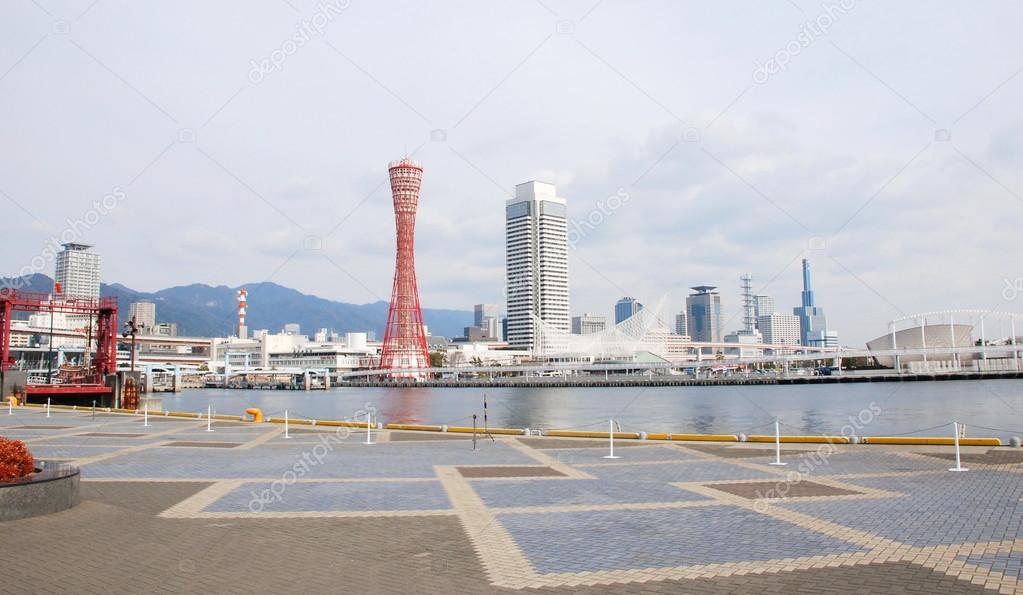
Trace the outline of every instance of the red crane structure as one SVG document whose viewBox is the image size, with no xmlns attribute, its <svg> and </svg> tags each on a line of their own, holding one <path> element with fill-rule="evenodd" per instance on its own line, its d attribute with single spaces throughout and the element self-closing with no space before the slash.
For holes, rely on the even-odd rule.
<svg viewBox="0 0 1023 595">
<path fill-rule="evenodd" d="M 423 171 L 422 166 L 417 162 L 407 158 L 389 163 L 389 172 L 396 226 L 396 261 L 392 293 L 379 368 L 396 370 L 391 378 L 420 378 L 425 375 L 420 372 L 404 372 L 399 370 L 414 368 L 426 368 L 430 365 L 424 324 L 418 293 L 414 257 L 415 222 Z"/>
<path fill-rule="evenodd" d="M 67 394 L 110 393 L 110 388 L 105 385 L 106 376 L 116 372 L 117 320 L 118 310 L 117 298 L 112 297 L 94 299 L 90 298 L 64 297 L 42 293 L 21 291 L 10 288 L 0 289 L 0 371 L 6 372 L 12 369 L 15 363 L 11 355 L 11 325 L 14 312 L 48 313 L 52 315 L 58 313 L 79 315 L 96 321 L 96 351 L 92 358 L 90 367 L 52 387 L 27 387 L 27 394 L 50 392 Z"/>
</svg>

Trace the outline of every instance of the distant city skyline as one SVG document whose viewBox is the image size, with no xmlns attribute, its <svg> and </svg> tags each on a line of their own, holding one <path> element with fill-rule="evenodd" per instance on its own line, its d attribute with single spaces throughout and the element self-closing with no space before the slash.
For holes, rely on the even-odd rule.
<svg viewBox="0 0 1023 595">
<path fill-rule="evenodd" d="M 811 258 L 816 292 L 843 344 L 859 345 L 884 333 L 891 318 L 948 308 L 1019 310 L 1023 301 L 1002 298 L 1023 274 L 1000 229 L 1023 227 L 1023 76 L 1018 73 L 1023 40 L 1010 29 L 987 26 L 1023 19 L 1023 7 L 1011 4 L 858 3 L 823 36 L 765 80 L 756 65 L 775 55 L 820 8 L 812 3 L 646 4 L 561 0 L 493 6 L 350 4 L 315 38 L 270 71 L 252 71 L 318 9 L 310 0 L 238 9 L 228 5 L 165 4 L 143 11 L 101 1 L 87 11 L 73 3 L 9 3 L 0 8 L 0 121 L 7 150 L 0 162 L 0 231 L 6 240 L 2 274 L 51 273 L 60 242 L 79 242 L 102 247 L 102 280 L 148 291 L 193 283 L 232 286 L 270 280 L 323 298 L 358 304 L 389 300 L 393 274 L 393 214 L 382 163 L 403 152 L 430 166 L 417 226 L 417 276 L 424 308 L 460 308 L 505 301 L 502 204 L 521 180 L 549 180 L 567 198 L 572 313 L 610 314 L 609 304 L 626 294 L 652 305 L 660 295 L 673 295 L 665 311 L 682 310 L 687 286 L 706 283 L 720 286 L 725 332 L 739 328 L 744 317 L 735 279 L 752 271 L 755 293 L 774 296 L 780 313 L 800 305 L 800 258 Z M 961 43 L 960 34 L 984 29 L 985 44 Z"/>
</svg>

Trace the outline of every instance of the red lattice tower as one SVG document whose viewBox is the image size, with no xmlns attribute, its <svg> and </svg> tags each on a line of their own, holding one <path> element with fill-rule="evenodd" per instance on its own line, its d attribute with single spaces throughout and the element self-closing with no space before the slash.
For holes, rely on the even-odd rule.
<svg viewBox="0 0 1023 595">
<path fill-rule="evenodd" d="M 394 281 L 380 365 L 381 369 L 429 368 L 429 357 L 423 319 L 419 300 L 414 261 L 414 244 L 415 222 L 423 169 L 418 162 L 406 158 L 389 164 L 389 174 L 395 214 L 397 247 Z M 423 373 L 407 372 L 397 372 L 391 377 L 415 378 L 422 377 Z"/>
</svg>

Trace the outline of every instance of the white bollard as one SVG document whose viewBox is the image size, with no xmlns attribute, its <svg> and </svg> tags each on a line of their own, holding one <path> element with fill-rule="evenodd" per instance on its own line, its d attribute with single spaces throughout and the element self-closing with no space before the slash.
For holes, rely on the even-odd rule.
<svg viewBox="0 0 1023 595">
<path fill-rule="evenodd" d="M 47 397 L 46 412 L 46 416 L 47 418 L 51 417 L 50 406 L 51 402 L 51 398 Z"/>
<path fill-rule="evenodd" d="M 608 459 L 616 459 L 621 457 L 614 455 L 614 440 L 613 436 L 614 430 L 614 423 L 613 419 L 609 419 L 609 455 L 604 456 L 603 458 Z"/>
<path fill-rule="evenodd" d="M 780 466 L 784 466 L 788 464 L 781 461 L 781 457 L 780 436 L 780 422 L 776 419 L 775 423 L 776 435 L 776 460 L 768 465 Z"/>
<path fill-rule="evenodd" d="M 367 434 L 366 445 L 370 445 L 374 444 L 371 437 L 371 428 L 372 430 L 371 421 L 371 412 L 367 411 L 366 416 L 367 414 Z"/>
<path fill-rule="evenodd" d="M 144 427 L 149 427 L 150 425 L 148 422 L 148 404 L 147 402 L 144 406 Z"/>
<path fill-rule="evenodd" d="M 208 405 L 207 418 L 207 427 L 206 432 L 213 432 L 212 425 L 212 410 L 210 405 Z"/>
<path fill-rule="evenodd" d="M 289 413 L 287 409 L 284 412 L 284 434 L 283 439 L 290 439 L 289 430 Z"/>
<path fill-rule="evenodd" d="M 9 400 L 8 399 L 9 409 L 8 415 L 13 415 L 13 400 Z"/>
<path fill-rule="evenodd" d="M 954 468 L 950 468 L 949 471 L 956 472 L 964 472 L 969 470 L 961 466 L 961 458 L 959 438 L 960 427 L 957 421 L 953 421 L 954 426 L 955 438 L 954 436 L 955 454 L 956 465 Z"/>
</svg>

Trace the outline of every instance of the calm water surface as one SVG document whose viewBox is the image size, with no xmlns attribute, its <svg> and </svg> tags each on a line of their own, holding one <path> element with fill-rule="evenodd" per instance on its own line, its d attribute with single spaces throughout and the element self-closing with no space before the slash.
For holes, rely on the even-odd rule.
<svg viewBox="0 0 1023 595">
<path fill-rule="evenodd" d="M 281 416 L 286 408 L 291 416 L 324 419 L 350 418 L 369 404 L 382 422 L 471 425 L 471 414 L 476 413 L 482 426 L 484 391 L 487 397 L 489 424 L 496 427 L 603 429 L 609 417 L 618 420 L 624 431 L 720 433 L 771 432 L 775 416 L 785 424 L 784 433 L 837 433 L 857 415 L 868 422 L 856 435 L 886 435 L 907 433 L 959 420 L 967 424 L 968 435 L 1023 436 L 1023 380 L 960 381 L 810 385 L 717 386 L 626 388 L 503 388 L 487 389 L 419 388 L 336 388 L 329 391 L 188 390 L 178 394 L 162 394 L 165 411 L 205 411 L 210 404 L 220 413 L 240 414 L 248 407 L 260 407 L 266 416 Z M 937 429 L 926 434 L 951 434 L 951 427 Z M 872 403 L 876 414 L 869 414 Z"/>
</svg>

